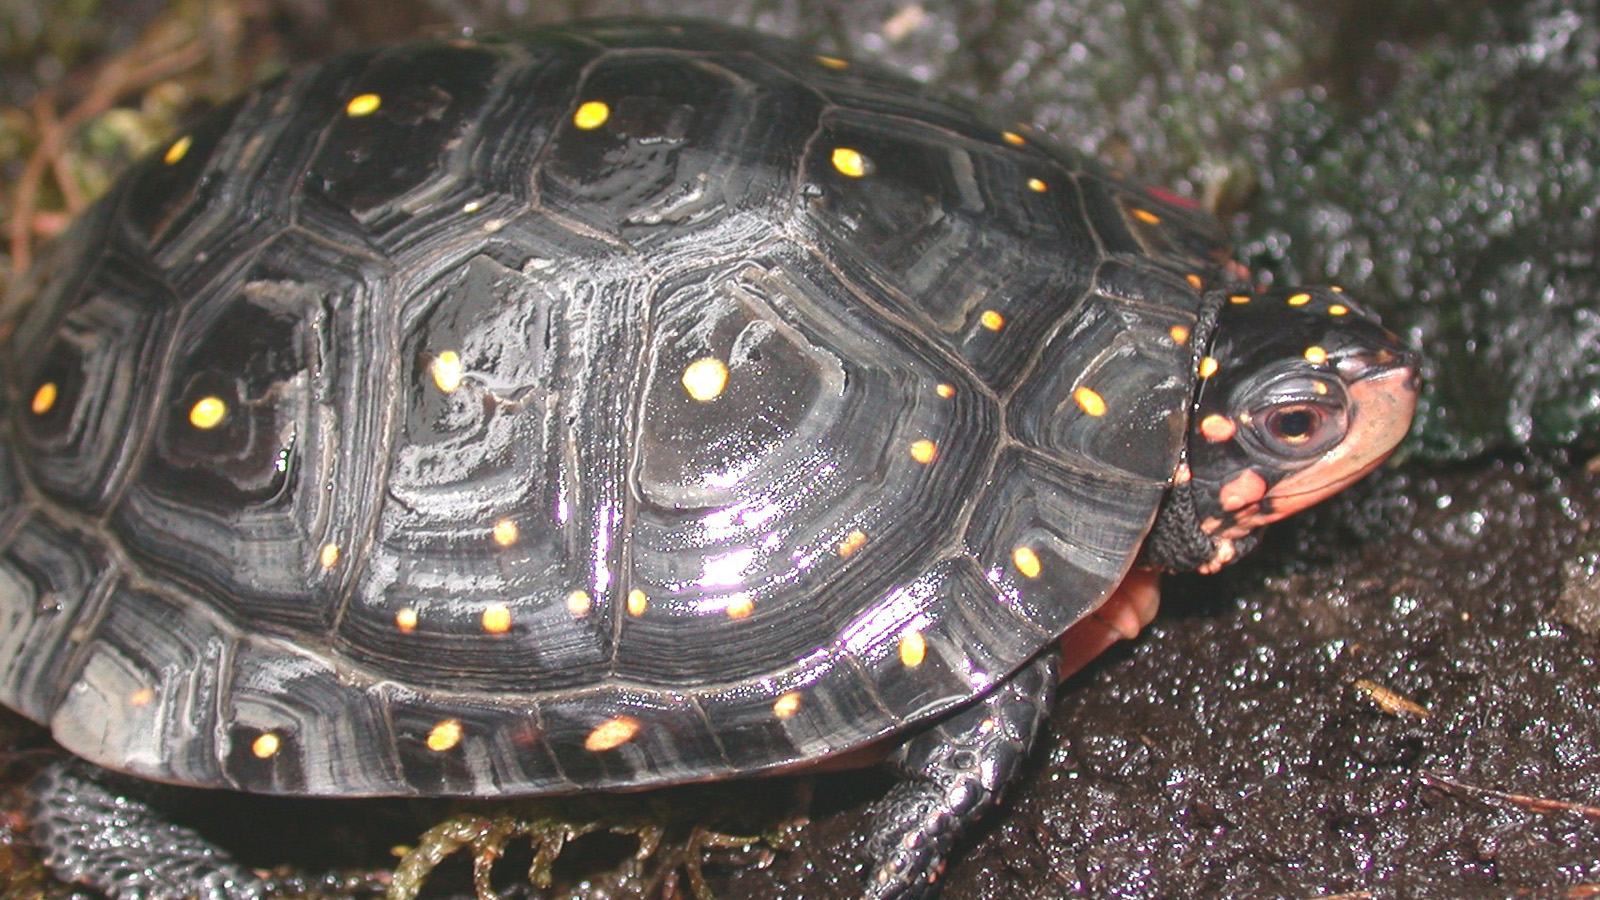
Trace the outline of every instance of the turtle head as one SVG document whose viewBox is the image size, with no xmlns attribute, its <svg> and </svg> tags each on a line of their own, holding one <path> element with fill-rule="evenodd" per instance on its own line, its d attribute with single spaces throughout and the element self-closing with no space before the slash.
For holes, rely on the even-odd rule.
<svg viewBox="0 0 1600 900">
<path fill-rule="evenodd" d="M 1312 505 L 1350 485 L 1381 463 L 1409 430 L 1419 393 L 1419 356 L 1342 291 L 1294 288 L 1249 295 L 1235 294 L 1223 302 L 1200 373 L 1200 379 L 1186 440 L 1186 458 L 1163 505 L 1146 556 L 1154 565 L 1171 570 L 1216 571 L 1249 548 L 1258 529 Z"/>
</svg>

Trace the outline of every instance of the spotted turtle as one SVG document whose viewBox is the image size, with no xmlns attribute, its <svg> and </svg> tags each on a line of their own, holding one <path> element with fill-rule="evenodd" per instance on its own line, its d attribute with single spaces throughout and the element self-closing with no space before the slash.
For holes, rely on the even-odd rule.
<svg viewBox="0 0 1600 900">
<path fill-rule="evenodd" d="M 1348 485 L 1383 459 L 1408 429 L 1417 389 L 1415 355 L 1337 288 L 1254 290 L 1213 218 L 1018 127 L 998 127 L 904 78 L 739 30 L 701 23 L 610 23 L 353 52 L 272 82 L 217 110 L 135 167 L 77 222 L 33 282 L 36 298 L 5 325 L 0 499 L 0 701 L 42 724 L 77 758 L 39 779 L 36 828 L 55 868 L 121 897 L 257 897 L 261 883 L 191 831 L 169 825 L 98 766 L 152 781 L 290 795 L 532 795 L 628 789 L 795 769 L 875 745 L 904 780 L 880 802 L 867 844 L 866 897 L 927 894 L 952 840 L 1013 778 L 1050 703 L 1068 628 L 1072 662 L 1149 619 L 1156 570 L 1213 570 L 1244 550 L 1256 529 Z"/>
</svg>

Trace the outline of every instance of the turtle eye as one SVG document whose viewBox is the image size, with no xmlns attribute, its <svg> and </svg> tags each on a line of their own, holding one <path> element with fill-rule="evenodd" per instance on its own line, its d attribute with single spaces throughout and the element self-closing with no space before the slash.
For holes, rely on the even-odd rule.
<svg viewBox="0 0 1600 900">
<path fill-rule="evenodd" d="M 1276 404 L 1254 413 L 1251 418 L 1257 425 L 1257 434 L 1266 449 L 1282 456 L 1293 458 L 1303 458 L 1319 455 L 1343 439 L 1346 428 L 1345 417 L 1336 409 L 1315 402 L 1289 401 Z"/>
</svg>

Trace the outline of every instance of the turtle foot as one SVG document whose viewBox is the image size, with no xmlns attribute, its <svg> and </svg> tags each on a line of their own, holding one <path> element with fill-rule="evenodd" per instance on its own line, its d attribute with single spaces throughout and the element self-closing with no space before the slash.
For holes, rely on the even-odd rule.
<svg viewBox="0 0 1600 900">
<path fill-rule="evenodd" d="M 1057 679 L 1057 654 L 1045 653 L 1011 676 L 974 704 L 912 738 L 890 757 L 890 766 L 906 778 L 879 802 L 865 849 L 871 863 L 865 896 L 869 900 L 915 900 L 933 895 L 947 852 L 964 830 L 997 802 L 1005 786 L 1017 775 L 1050 705 Z"/>
<path fill-rule="evenodd" d="M 115 900 L 260 900 L 265 891 L 263 882 L 193 830 L 169 822 L 157 808 L 140 796 L 150 789 L 78 760 L 67 760 L 51 766 L 28 786 L 33 800 L 33 832 L 47 865 L 63 880 L 91 885 Z"/>
</svg>

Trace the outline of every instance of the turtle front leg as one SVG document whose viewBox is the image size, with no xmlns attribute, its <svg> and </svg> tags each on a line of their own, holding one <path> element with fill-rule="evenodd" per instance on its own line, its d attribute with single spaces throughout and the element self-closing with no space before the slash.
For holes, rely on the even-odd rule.
<svg viewBox="0 0 1600 900">
<path fill-rule="evenodd" d="M 996 803 L 1001 791 L 1017 775 L 1049 710 L 1057 681 L 1058 653 L 1048 651 L 1023 667 L 974 704 L 907 741 L 889 757 L 889 766 L 906 779 L 895 786 L 877 806 L 865 850 L 872 863 L 866 893 L 868 900 L 911 900 L 929 895 L 953 841 L 973 822 Z"/>
<path fill-rule="evenodd" d="M 152 788 L 135 784 L 102 769 L 74 760 L 67 760 L 51 766 L 31 783 L 34 836 L 49 867 L 63 880 L 91 885 L 115 900 L 259 900 L 266 891 L 261 881 L 197 832 L 168 821 L 157 806 L 143 798 Z"/>
</svg>

